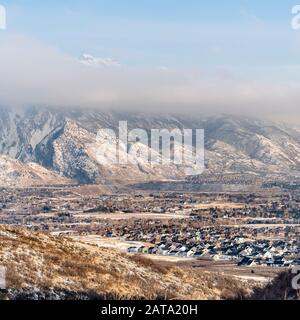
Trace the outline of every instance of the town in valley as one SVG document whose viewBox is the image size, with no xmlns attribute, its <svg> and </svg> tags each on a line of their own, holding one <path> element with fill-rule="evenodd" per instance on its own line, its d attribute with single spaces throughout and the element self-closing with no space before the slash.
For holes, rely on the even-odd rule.
<svg viewBox="0 0 300 320">
<path fill-rule="evenodd" d="M 227 191 L 228 183 L 222 178 L 223 191 L 195 191 L 184 192 L 177 190 L 153 190 L 136 186 L 124 186 L 118 190 L 114 187 L 109 188 L 97 185 L 77 185 L 23 188 L 5 188 L 1 189 L 0 209 L 0 224 L 21 226 L 31 230 L 62 237 L 67 237 L 91 245 L 112 248 L 131 255 L 142 255 L 164 265 L 169 264 L 184 265 L 220 271 L 237 276 L 263 279 L 299 264 L 300 214 L 300 192 L 295 181 L 293 188 L 285 186 L 283 181 L 279 186 L 269 181 L 250 191 Z M 193 181 L 196 190 L 199 183 Z M 216 185 L 210 180 L 211 187 Z M 237 186 L 243 182 L 238 180 Z"/>
</svg>

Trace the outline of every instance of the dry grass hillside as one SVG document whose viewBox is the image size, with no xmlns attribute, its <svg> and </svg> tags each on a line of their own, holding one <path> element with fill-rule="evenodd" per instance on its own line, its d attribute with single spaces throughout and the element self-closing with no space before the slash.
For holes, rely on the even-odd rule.
<svg viewBox="0 0 300 320">
<path fill-rule="evenodd" d="M 120 253 L 113 250 L 80 243 L 64 238 L 51 236 L 13 227 L 0 226 L 0 265 L 7 266 L 7 285 L 9 289 L 1 292 L 2 299 L 15 299 L 19 298 L 40 299 L 53 299 L 102 298 L 125 299 L 230 299 L 238 299 L 249 293 L 244 289 L 252 285 L 247 282 L 236 281 L 217 274 L 174 267 L 166 268 L 140 256 L 134 256 Z"/>
</svg>

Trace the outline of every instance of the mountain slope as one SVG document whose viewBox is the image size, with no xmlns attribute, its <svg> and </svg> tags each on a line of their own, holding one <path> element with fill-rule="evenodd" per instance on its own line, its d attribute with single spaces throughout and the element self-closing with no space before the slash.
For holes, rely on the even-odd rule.
<svg viewBox="0 0 300 320">
<path fill-rule="evenodd" d="M 21 112 L 4 109 L 0 110 L 0 154 L 6 155 L 24 162 L 35 162 L 66 177 L 74 179 L 82 183 L 110 183 L 117 182 L 159 180 L 170 179 L 182 179 L 184 175 L 183 168 L 172 164 L 151 165 L 141 157 L 137 157 L 137 153 L 148 154 L 150 150 L 148 146 L 138 142 L 129 146 L 133 152 L 130 163 L 119 165 L 114 164 L 112 157 L 114 144 L 106 144 L 97 137 L 98 130 L 102 128 L 113 129 L 117 134 L 119 121 L 128 121 L 128 129 L 141 128 L 149 131 L 153 129 L 166 129 L 170 130 L 176 128 L 205 129 L 205 149 L 206 173 L 216 174 L 229 173 L 281 174 L 292 175 L 300 175 L 300 130 L 281 124 L 243 117 L 231 116 L 206 117 L 196 116 L 191 117 L 179 115 L 148 114 L 106 111 L 70 109 L 30 108 Z M 121 153 L 121 158 L 126 157 L 126 151 L 124 146 Z M 109 142 L 113 141 L 116 137 L 110 135 Z M 102 155 L 99 161 L 99 149 Z"/>
<path fill-rule="evenodd" d="M 0 156 L 0 186 L 9 187 L 26 187 L 30 186 L 53 185 L 63 185 L 71 183 L 71 180 L 61 176 L 35 163 L 31 163 L 25 164 L 19 161 L 6 156 Z"/>
</svg>

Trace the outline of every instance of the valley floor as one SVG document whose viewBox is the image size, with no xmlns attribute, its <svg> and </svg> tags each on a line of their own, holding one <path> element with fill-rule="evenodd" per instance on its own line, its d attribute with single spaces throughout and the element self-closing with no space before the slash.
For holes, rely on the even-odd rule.
<svg viewBox="0 0 300 320">
<path fill-rule="evenodd" d="M 291 288 L 290 268 L 299 263 L 299 233 L 300 193 L 296 191 L 269 191 L 265 193 L 220 193 L 198 192 L 190 193 L 139 191 L 133 190 L 122 193 L 103 193 L 93 187 L 94 192 L 81 192 L 91 187 L 58 186 L 54 187 L 13 188 L 3 189 L 0 196 L 0 265 L 6 268 L 6 289 L 1 291 L 0 297 L 4 299 L 107 299 L 234 299 L 297 299 L 297 292 Z"/>
</svg>

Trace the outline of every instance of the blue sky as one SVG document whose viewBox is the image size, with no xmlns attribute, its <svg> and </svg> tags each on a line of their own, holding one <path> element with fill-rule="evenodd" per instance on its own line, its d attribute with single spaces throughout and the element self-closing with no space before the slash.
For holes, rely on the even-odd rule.
<svg viewBox="0 0 300 320">
<path fill-rule="evenodd" d="M 7 31 L 0 30 L 0 72 L 6 76 L 0 78 L 0 104 L 13 105 L 72 105 L 121 108 L 147 108 L 160 111 L 179 110 L 200 112 L 258 114 L 293 120 L 299 116 L 300 86 L 300 31 L 291 29 L 292 7 L 297 4 L 296 0 L 221 0 L 217 1 L 185 0 L 90 0 L 0 0 L 7 10 Z M 78 59 L 84 53 L 92 56 L 92 63 Z"/>
<path fill-rule="evenodd" d="M 300 53 L 300 33 L 290 28 L 291 8 L 296 4 L 295 0 L 260 1 L 230 0 L 226 1 L 176 0 L 112 0 L 108 1 L 98 0 L 85 1 L 81 0 L 8 0 L 0 0 L 0 3 L 7 7 L 8 17 L 8 32 L 26 34 L 75 56 L 86 52 L 96 56 L 110 57 L 128 65 L 146 66 L 191 67 L 219 66 L 228 65 L 235 67 L 298 64 Z"/>
</svg>

